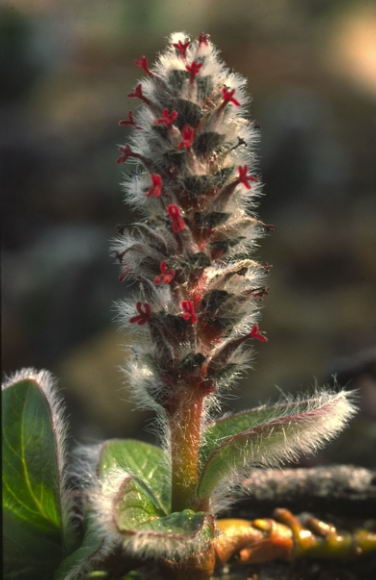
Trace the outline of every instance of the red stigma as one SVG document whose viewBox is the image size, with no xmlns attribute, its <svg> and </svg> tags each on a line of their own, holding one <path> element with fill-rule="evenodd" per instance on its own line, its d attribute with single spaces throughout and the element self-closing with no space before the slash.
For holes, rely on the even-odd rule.
<svg viewBox="0 0 376 580">
<path fill-rule="evenodd" d="M 227 87 L 223 87 L 222 92 L 223 98 L 225 103 L 232 103 L 236 106 L 240 106 L 240 102 L 232 96 L 235 94 L 235 89 L 229 90 L 228 91 Z"/>
<path fill-rule="evenodd" d="M 254 338 L 259 341 L 264 342 L 268 341 L 268 338 L 264 335 L 260 333 L 259 325 L 258 324 L 254 324 L 248 336 L 250 338 Z"/>
<path fill-rule="evenodd" d="M 148 197 L 152 197 L 150 196 L 158 197 L 161 195 L 161 191 L 163 187 L 163 182 L 162 177 L 158 174 L 151 174 L 152 186 L 147 190 L 146 195 Z"/>
<path fill-rule="evenodd" d="M 238 168 L 238 172 L 239 176 L 238 179 L 238 183 L 242 183 L 248 190 L 251 189 L 250 181 L 257 182 L 258 180 L 257 178 L 248 174 L 248 166 L 246 165 L 244 166 L 239 166 Z"/>
<path fill-rule="evenodd" d="M 171 227 L 173 232 L 177 233 L 186 227 L 186 225 L 183 219 L 180 214 L 180 209 L 175 205 L 168 205 L 167 210 L 168 214 L 172 222 Z"/>
<path fill-rule="evenodd" d="M 127 120 L 120 120 L 118 124 L 120 126 L 126 126 L 131 125 L 135 126 L 136 125 L 134 119 L 132 111 L 129 111 Z"/>
<path fill-rule="evenodd" d="M 176 271 L 168 268 L 167 262 L 165 261 L 161 261 L 160 264 L 160 268 L 161 274 L 154 278 L 153 283 L 158 283 L 162 282 L 166 284 L 170 283 L 173 279 L 176 273 Z"/>
<path fill-rule="evenodd" d="M 187 50 L 191 43 L 188 40 L 185 44 L 181 41 L 177 42 L 179 43 L 174 43 L 173 45 L 176 49 L 180 56 L 184 57 L 185 59 Z"/>
<path fill-rule="evenodd" d="M 194 136 L 194 132 L 193 128 L 188 125 L 185 125 L 183 129 L 182 136 L 182 140 L 177 146 L 178 149 L 184 149 L 182 148 L 189 149 L 193 144 Z"/>
<path fill-rule="evenodd" d="M 167 108 L 162 110 L 162 117 L 159 118 L 154 121 L 154 125 L 160 125 L 164 124 L 164 125 L 168 126 L 172 125 L 173 121 L 177 118 L 178 114 L 176 110 L 175 112 L 174 110 L 170 113 L 169 113 Z"/>
<path fill-rule="evenodd" d="M 142 87 L 141 83 L 137 85 L 133 93 L 128 94 L 128 97 L 133 98 L 139 98 L 145 102 L 145 103 L 149 103 L 148 99 L 145 97 L 142 91 Z"/>
<path fill-rule="evenodd" d="M 119 151 L 123 154 L 119 156 L 116 161 L 118 164 L 123 163 L 125 163 L 128 159 L 130 157 L 133 155 L 133 152 L 130 146 L 128 145 L 124 146 L 120 146 L 119 149 Z"/>
<path fill-rule="evenodd" d="M 185 68 L 190 74 L 190 82 L 193 83 L 195 77 L 199 72 L 203 65 L 202 64 L 195 61 L 194 60 L 191 64 L 187 64 Z"/>
<path fill-rule="evenodd" d="M 149 321 L 152 312 L 151 310 L 151 306 L 147 303 L 137 302 L 136 307 L 137 310 L 139 314 L 133 317 L 128 321 L 131 323 L 135 323 L 139 325 L 143 325 Z"/>
<path fill-rule="evenodd" d="M 150 70 L 148 66 L 147 58 L 144 56 L 142 56 L 141 59 L 135 59 L 134 62 L 135 65 L 143 69 L 147 75 L 152 76 L 153 76 L 153 74 Z"/>
<path fill-rule="evenodd" d="M 199 44 L 199 45 L 203 44 L 207 46 L 208 46 L 208 40 L 210 37 L 210 35 L 205 33 L 200 33 L 198 40 Z"/>
<path fill-rule="evenodd" d="M 184 312 L 183 317 L 186 321 L 190 320 L 192 324 L 196 323 L 198 319 L 196 314 L 195 311 L 193 303 L 190 301 L 181 301 L 181 306 Z"/>
</svg>

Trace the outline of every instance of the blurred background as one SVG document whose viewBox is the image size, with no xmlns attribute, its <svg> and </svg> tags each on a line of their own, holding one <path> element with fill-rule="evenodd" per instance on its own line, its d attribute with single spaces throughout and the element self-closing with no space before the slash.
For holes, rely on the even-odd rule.
<svg viewBox="0 0 376 580">
<path fill-rule="evenodd" d="M 261 128 L 260 160 L 266 195 L 259 206 L 262 220 L 276 225 L 276 231 L 264 240 L 258 256 L 272 265 L 262 327 L 269 335 L 269 343 L 258 345 L 253 371 L 241 383 L 224 407 L 240 408 L 280 397 L 280 390 L 291 394 L 332 380 L 334 373 L 341 385 L 359 389 L 360 413 L 343 435 L 312 462 L 348 462 L 368 466 L 373 465 L 376 442 L 376 227 L 375 179 L 376 79 L 376 6 L 372 1 L 348 0 L 15 0 L 0 3 L 1 81 L 0 139 L 3 201 L 3 369 L 7 374 L 24 365 L 50 369 L 57 377 L 67 403 L 74 441 L 92 442 L 104 437 L 135 437 L 153 441 L 149 415 L 137 410 L 130 400 L 120 372 L 127 337 L 115 325 L 113 304 L 127 289 L 118 282 L 118 270 L 109 255 L 109 242 L 119 224 L 130 224 L 135 217 L 123 203 L 119 183 L 126 168 L 116 165 L 116 145 L 127 140 L 126 131 L 116 125 L 134 105 L 126 98 L 140 74 L 133 60 L 145 54 L 151 62 L 173 30 L 184 30 L 193 35 L 206 31 L 221 49 L 226 63 L 248 78 L 253 99 L 252 114 Z"/>
</svg>

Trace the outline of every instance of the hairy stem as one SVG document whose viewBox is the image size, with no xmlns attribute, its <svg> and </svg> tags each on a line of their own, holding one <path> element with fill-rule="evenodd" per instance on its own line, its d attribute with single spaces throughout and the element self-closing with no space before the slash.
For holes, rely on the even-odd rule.
<svg viewBox="0 0 376 580">
<path fill-rule="evenodd" d="M 180 511 L 184 509 L 196 509 L 195 498 L 199 474 L 199 455 L 201 432 L 201 425 L 203 405 L 203 395 L 195 390 L 190 390 L 188 386 L 186 395 L 180 398 L 174 411 L 170 416 L 171 457 L 172 469 L 172 511 Z"/>
</svg>

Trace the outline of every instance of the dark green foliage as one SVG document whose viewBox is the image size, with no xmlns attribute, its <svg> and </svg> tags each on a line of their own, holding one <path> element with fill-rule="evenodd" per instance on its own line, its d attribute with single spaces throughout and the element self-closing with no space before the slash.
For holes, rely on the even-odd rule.
<svg viewBox="0 0 376 580">
<path fill-rule="evenodd" d="M 174 166 L 178 169 L 182 168 L 185 162 L 185 157 L 186 155 L 184 150 L 180 150 L 172 149 L 168 151 L 163 155 L 166 167 L 166 170 L 168 170 L 172 164 Z"/>
<path fill-rule="evenodd" d="M 212 176 L 208 175 L 191 175 L 183 178 L 183 184 L 184 188 L 187 192 L 197 196 L 208 194 L 215 186 L 215 181 Z"/>
<path fill-rule="evenodd" d="M 208 213 L 200 212 L 196 212 L 194 215 L 195 224 L 204 229 L 208 228 L 211 229 L 225 222 L 230 217 L 230 213 L 220 212 L 212 212 Z"/>
<path fill-rule="evenodd" d="M 190 267 L 193 269 L 201 269 L 210 266 L 211 262 L 211 261 L 207 254 L 206 254 L 202 252 L 198 252 L 198 253 L 192 255 L 190 263 Z"/>
<path fill-rule="evenodd" d="M 211 131 L 200 134 L 195 140 L 194 149 L 197 154 L 201 156 L 208 156 L 217 150 L 224 140 L 224 136 L 216 132 Z"/>
<path fill-rule="evenodd" d="M 231 238 L 219 240 L 214 241 L 209 244 L 213 252 L 221 252 L 226 253 L 230 248 L 235 246 L 241 241 L 246 238 L 244 236 L 240 236 L 236 238 Z M 248 254 L 243 256 L 248 257 Z"/>
<path fill-rule="evenodd" d="M 179 369 L 186 371 L 192 371 L 197 368 L 199 368 L 205 360 L 207 358 L 201 353 L 190 353 L 182 360 L 179 366 Z"/>
<path fill-rule="evenodd" d="M 214 176 L 215 181 L 215 185 L 218 189 L 224 186 L 226 182 L 233 173 L 234 172 L 234 168 L 233 166 L 229 166 L 221 169 L 217 172 L 216 172 Z"/>
<path fill-rule="evenodd" d="M 153 125 L 152 127 L 156 134 L 162 138 L 163 140 L 167 140 L 168 138 L 168 127 L 167 127 L 164 125 Z"/>
<path fill-rule="evenodd" d="M 186 70 L 180 70 L 174 69 L 169 72 L 168 79 L 168 83 L 171 88 L 171 92 L 177 93 L 181 91 L 183 87 L 186 80 L 188 79 L 189 75 Z"/>
<path fill-rule="evenodd" d="M 213 92 L 213 80 L 211 76 L 198 76 L 196 79 L 197 86 L 197 90 L 198 98 L 202 100 L 204 100 L 208 98 Z"/>
<path fill-rule="evenodd" d="M 201 108 L 196 104 L 190 101 L 183 99 L 177 98 L 179 99 L 174 99 L 171 103 L 170 108 L 178 112 L 178 116 L 176 120 L 176 124 L 181 130 L 186 125 L 193 127 L 197 126 L 203 115 Z"/>
<path fill-rule="evenodd" d="M 215 312 L 233 295 L 224 290 L 214 289 L 206 293 L 201 302 L 200 306 L 201 310 L 205 312 L 206 314 L 211 315 L 215 313 Z"/>
</svg>

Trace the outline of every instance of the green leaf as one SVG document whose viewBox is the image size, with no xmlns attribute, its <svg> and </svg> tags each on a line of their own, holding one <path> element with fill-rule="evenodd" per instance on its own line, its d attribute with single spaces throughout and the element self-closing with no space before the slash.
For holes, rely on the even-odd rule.
<svg viewBox="0 0 376 580">
<path fill-rule="evenodd" d="M 208 425 L 203 435 L 205 442 L 201 450 L 202 467 L 198 491 L 199 498 L 208 498 L 224 478 L 241 473 L 244 468 L 251 465 L 276 465 L 283 461 L 297 458 L 300 454 L 312 452 L 338 433 L 355 411 L 350 401 L 351 393 L 341 392 L 336 394 L 325 391 L 310 398 L 284 402 L 270 407 L 266 406 L 225 417 Z"/>
<path fill-rule="evenodd" d="M 51 572 L 63 555 L 63 532 L 62 528 L 61 487 L 55 418 L 49 401 L 42 387 L 42 380 L 49 380 L 49 374 L 30 372 L 29 379 L 26 370 L 16 376 L 14 382 L 7 383 L 3 391 L 3 499 L 5 514 L 5 558 L 8 577 L 37 578 L 50 578 Z"/>
<path fill-rule="evenodd" d="M 245 431 L 248 431 L 262 424 L 285 417 L 291 409 L 286 403 L 269 406 L 264 405 L 254 409 L 244 411 L 234 414 L 225 416 L 208 424 L 203 433 L 203 444 L 200 451 L 202 463 L 205 463 L 212 452 L 225 441 L 228 437 L 232 437 Z M 294 411 L 297 413 L 306 409 L 306 401 L 294 403 Z"/>
<path fill-rule="evenodd" d="M 117 528 L 118 532 L 126 536 L 124 544 L 125 549 L 137 552 L 140 550 L 150 556 L 161 556 L 172 557 L 176 555 L 183 556 L 210 541 L 214 536 L 214 526 L 212 518 L 209 514 L 202 512 L 194 512 L 190 509 L 165 515 L 161 513 L 146 485 L 132 477 L 128 476 L 123 481 L 113 502 L 113 520 Z"/>
<path fill-rule="evenodd" d="M 86 529 L 82 544 L 79 548 L 63 560 L 53 576 L 54 580 L 64 580 L 69 577 L 72 580 L 77 577 L 82 577 L 83 571 L 89 571 L 98 561 L 103 556 L 105 544 L 105 540 L 102 531 L 92 516 L 88 515 L 86 523 Z"/>
<path fill-rule="evenodd" d="M 50 537 L 50 533 L 36 532 L 32 524 L 20 519 L 16 516 L 8 509 L 4 507 L 3 512 L 3 528 L 4 538 L 3 542 L 4 558 L 4 577 L 8 580 L 14 579 L 33 580 L 36 578 L 43 580 L 50 580 L 52 576 L 53 571 L 61 560 L 62 554 L 61 545 Z"/>
<path fill-rule="evenodd" d="M 160 511 L 166 514 L 170 511 L 171 494 L 170 487 L 170 475 L 166 456 L 162 449 L 153 445 L 139 441 L 138 440 L 109 440 L 104 443 L 101 450 L 99 462 L 99 472 L 101 476 L 105 476 L 112 469 L 121 469 L 146 483 L 156 503 L 158 504 Z"/>
</svg>

